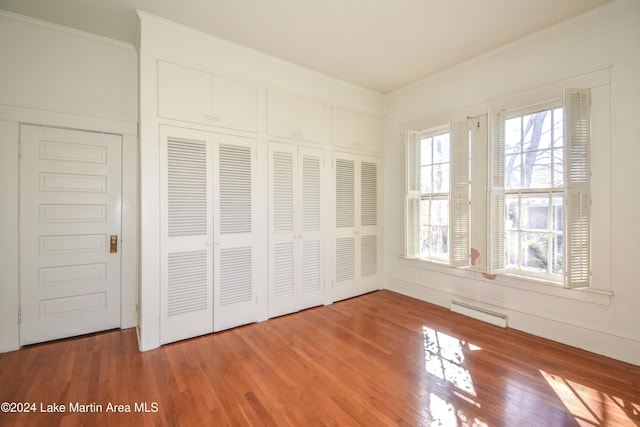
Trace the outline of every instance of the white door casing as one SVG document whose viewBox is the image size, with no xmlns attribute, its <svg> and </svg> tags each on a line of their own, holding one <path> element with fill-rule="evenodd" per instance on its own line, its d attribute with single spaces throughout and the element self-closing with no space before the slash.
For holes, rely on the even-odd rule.
<svg viewBox="0 0 640 427">
<path fill-rule="evenodd" d="M 121 209 L 121 170 L 122 137 L 118 135 L 29 125 L 22 125 L 20 129 L 21 152 L 20 163 L 20 249 L 21 345 L 51 340 L 120 327 Z M 117 252 L 110 252 L 112 238 L 117 248 Z"/>
</svg>

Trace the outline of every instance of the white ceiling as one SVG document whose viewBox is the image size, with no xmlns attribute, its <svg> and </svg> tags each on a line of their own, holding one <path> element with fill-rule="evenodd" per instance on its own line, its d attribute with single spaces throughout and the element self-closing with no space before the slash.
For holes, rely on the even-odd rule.
<svg viewBox="0 0 640 427">
<path fill-rule="evenodd" d="M 211 34 L 319 72 L 382 93 L 387 93 L 490 50 L 604 4 L 612 0 L 211 0 L 0 0 L 0 8 L 21 14 L 134 44 L 137 30 L 137 9 Z"/>
</svg>

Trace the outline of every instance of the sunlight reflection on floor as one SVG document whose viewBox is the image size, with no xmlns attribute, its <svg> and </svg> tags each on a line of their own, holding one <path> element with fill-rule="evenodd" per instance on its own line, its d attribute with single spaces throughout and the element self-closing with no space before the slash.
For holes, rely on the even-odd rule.
<svg viewBox="0 0 640 427">
<path fill-rule="evenodd" d="M 541 374 L 563 403 L 568 412 L 574 415 L 578 425 L 593 426 L 626 425 L 640 425 L 640 404 L 636 402 L 630 402 L 592 388 L 574 381 L 569 380 L 540 369 Z"/>
<path fill-rule="evenodd" d="M 455 386 L 453 393 L 460 402 L 478 409 L 482 406 L 475 398 L 477 394 L 469 371 L 464 367 L 465 359 L 465 351 L 479 351 L 481 348 L 423 325 L 423 333 L 426 373 Z M 468 426 L 487 427 L 486 423 L 457 406 L 451 401 L 431 391 L 429 395 L 428 412 L 432 421 L 430 426 Z"/>
</svg>

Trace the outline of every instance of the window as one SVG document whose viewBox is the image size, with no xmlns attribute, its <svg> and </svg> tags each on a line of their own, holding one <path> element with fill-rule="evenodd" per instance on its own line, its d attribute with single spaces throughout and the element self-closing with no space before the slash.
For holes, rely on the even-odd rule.
<svg viewBox="0 0 640 427">
<path fill-rule="evenodd" d="M 590 209 L 589 184 L 590 90 L 567 90 L 564 104 L 534 108 L 522 113 L 490 113 L 490 168 L 489 269 L 492 273 L 506 272 L 561 283 L 568 287 L 582 287 L 590 285 Z"/>
<path fill-rule="evenodd" d="M 439 262 L 455 267 L 469 267 L 472 261 L 475 270 L 492 274 L 507 274 L 533 278 L 563 285 L 568 288 L 589 287 L 591 283 L 591 198 L 590 177 L 591 89 L 566 89 L 564 99 L 515 111 L 489 111 L 486 121 L 488 129 L 482 138 L 476 134 L 481 130 L 479 116 L 469 117 L 463 122 L 453 122 L 447 127 L 407 132 L 405 214 L 405 258 Z M 475 194 L 474 243 L 471 251 L 470 189 L 472 184 L 486 199 Z M 477 157 L 470 163 L 470 132 L 474 134 L 474 151 Z M 478 185 L 470 182 L 471 170 L 476 178 L 482 177 Z"/>
<path fill-rule="evenodd" d="M 449 221 L 449 199 L 450 135 L 448 131 L 434 134 L 426 133 L 421 135 L 420 146 L 420 232 L 419 250 L 420 258 L 440 260 L 447 260 L 449 253 L 448 247 Z"/>
<path fill-rule="evenodd" d="M 508 272 L 536 276 L 553 281 L 561 281 L 563 276 L 563 202 L 564 198 L 563 107 L 559 106 L 521 114 L 508 116 L 505 121 L 505 244 L 506 256 L 505 267 Z"/>
<path fill-rule="evenodd" d="M 466 123 L 454 123 L 449 127 L 430 130 L 408 132 L 407 147 L 406 240 L 406 257 L 447 263 L 457 266 L 467 265 L 469 258 L 469 164 L 468 129 Z"/>
</svg>

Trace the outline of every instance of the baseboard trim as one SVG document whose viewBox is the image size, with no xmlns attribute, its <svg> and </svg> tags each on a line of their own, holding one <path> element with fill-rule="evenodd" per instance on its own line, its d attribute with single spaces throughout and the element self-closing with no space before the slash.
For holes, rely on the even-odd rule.
<svg viewBox="0 0 640 427">
<path fill-rule="evenodd" d="M 469 295 L 456 294 L 386 276 L 385 283 L 385 289 L 441 306 L 448 309 L 452 300 L 458 300 L 487 310 L 500 312 L 509 318 L 508 327 L 608 357 L 628 363 L 640 366 L 640 338 L 618 334 L 610 331 L 597 330 L 562 319 L 555 319 L 543 314 L 490 303 L 486 301 L 481 301 Z"/>
</svg>

